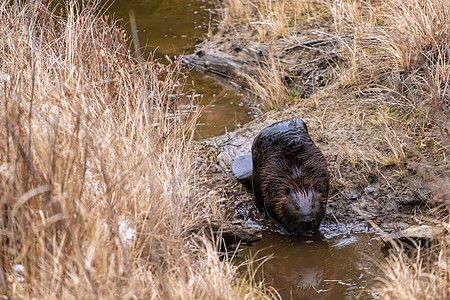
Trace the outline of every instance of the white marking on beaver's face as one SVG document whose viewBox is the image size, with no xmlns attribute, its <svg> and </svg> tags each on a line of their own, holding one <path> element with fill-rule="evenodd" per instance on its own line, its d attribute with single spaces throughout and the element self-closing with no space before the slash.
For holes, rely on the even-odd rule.
<svg viewBox="0 0 450 300">
<path fill-rule="evenodd" d="M 296 190 L 292 191 L 287 191 L 288 193 L 285 205 L 285 224 L 289 227 L 291 232 L 306 232 L 315 230 L 319 225 L 322 218 L 322 210 L 319 195 L 312 190 Z"/>
<path fill-rule="evenodd" d="M 294 204 L 299 212 L 302 216 L 306 216 L 311 215 L 313 209 L 314 203 L 314 193 L 310 190 L 304 191 L 306 190 L 302 190 L 300 191 L 294 191 L 290 193 L 291 196 Z"/>
</svg>

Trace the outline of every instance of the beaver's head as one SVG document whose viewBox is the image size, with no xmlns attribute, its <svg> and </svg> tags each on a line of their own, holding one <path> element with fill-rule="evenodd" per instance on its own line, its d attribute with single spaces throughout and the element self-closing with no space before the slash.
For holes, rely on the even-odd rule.
<svg viewBox="0 0 450 300">
<path fill-rule="evenodd" d="M 312 189 L 286 189 L 281 196 L 277 199 L 275 207 L 275 213 L 281 224 L 292 234 L 306 234 L 311 233 L 319 228 L 324 212 L 323 204 L 325 200 L 321 193 L 316 192 Z"/>
</svg>

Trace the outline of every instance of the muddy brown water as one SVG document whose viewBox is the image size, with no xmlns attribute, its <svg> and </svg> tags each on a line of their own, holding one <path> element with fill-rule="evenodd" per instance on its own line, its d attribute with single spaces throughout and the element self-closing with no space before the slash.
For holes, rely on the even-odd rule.
<svg viewBox="0 0 450 300">
<path fill-rule="evenodd" d="M 376 262 L 382 259 L 379 238 L 362 224 L 347 224 L 343 225 L 329 224 L 323 224 L 316 235 L 308 237 L 296 237 L 288 235 L 280 228 L 273 224 L 264 227 L 262 240 L 252 247 L 243 247 L 237 256 L 236 262 L 253 261 L 252 267 L 256 272 L 256 280 L 263 280 L 267 286 L 274 287 L 279 295 L 283 299 L 372 299 L 371 295 L 363 289 L 376 278 Z M 242 268 L 243 272 L 247 272 L 248 266 Z"/>
<path fill-rule="evenodd" d="M 172 57 L 192 53 L 196 45 L 208 34 L 215 15 L 212 3 L 196 0 L 188 1 L 184 0 L 115 0 L 108 11 L 126 27 L 129 33 L 129 10 L 132 9 L 136 18 L 136 23 L 141 47 L 145 55 L 153 54 L 155 58 L 164 62 L 164 56 L 168 55 Z M 253 119 L 251 109 L 244 103 L 241 96 L 230 87 L 224 86 L 212 79 L 193 69 L 186 67 L 188 89 L 194 89 L 196 94 L 201 96 L 198 104 L 202 106 L 203 112 L 198 122 L 196 135 L 197 139 L 207 138 L 223 134 L 229 131 L 233 131 Z M 190 82 L 194 82 L 193 87 Z"/>
<path fill-rule="evenodd" d="M 247 221 L 254 226 L 263 228 L 263 239 L 252 247 L 242 247 L 236 258 L 237 264 L 249 258 L 254 259 L 253 267 L 257 270 L 256 275 L 257 279 L 263 279 L 266 284 L 275 288 L 283 299 L 353 299 L 357 297 L 370 300 L 370 295 L 364 293 L 363 289 L 373 277 L 373 261 L 382 257 L 380 250 L 380 242 L 377 236 L 360 224 L 337 225 L 333 224 L 323 224 L 318 234 L 312 237 L 296 238 L 285 234 L 282 229 L 263 220 L 253 220 L 249 216 Z M 205 37 L 214 18 L 213 4 L 199 0 L 116 0 L 108 10 L 117 19 L 122 19 L 126 25 L 129 21 L 129 10 L 134 9 L 141 47 L 145 44 L 144 53 L 153 53 L 156 59 L 163 59 L 164 55 L 174 56 L 192 53 L 196 44 Z M 203 113 L 197 128 L 197 138 L 206 138 L 216 136 L 235 129 L 251 120 L 250 108 L 245 105 L 240 95 L 230 88 L 222 85 L 194 70 L 189 70 L 187 81 L 193 81 L 196 93 L 202 95 L 199 105 L 203 105 Z M 261 259 L 271 257 L 261 266 Z"/>
</svg>

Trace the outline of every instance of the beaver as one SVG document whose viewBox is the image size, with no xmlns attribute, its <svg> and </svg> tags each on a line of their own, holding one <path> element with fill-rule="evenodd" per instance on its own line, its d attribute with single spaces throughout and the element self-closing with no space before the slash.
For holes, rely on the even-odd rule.
<svg viewBox="0 0 450 300">
<path fill-rule="evenodd" d="M 318 229 L 325 212 L 329 189 L 329 176 L 326 159 L 309 135 L 306 124 L 300 119 L 291 119 L 275 123 L 262 130 L 256 137 L 252 145 L 252 153 L 251 157 L 252 163 L 251 177 L 252 187 L 255 198 L 255 204 L 259 211 L 267 217 L 271 217 L 279 223 L 291 234 L 303 234 L 310 233 Z M 233 164 L 233 171 L 239 169 L 237 164 Z M 248 155 L 245 159 L 241 159 L 240 164 L 244 161 L 249 159 Z"/>
</svg>

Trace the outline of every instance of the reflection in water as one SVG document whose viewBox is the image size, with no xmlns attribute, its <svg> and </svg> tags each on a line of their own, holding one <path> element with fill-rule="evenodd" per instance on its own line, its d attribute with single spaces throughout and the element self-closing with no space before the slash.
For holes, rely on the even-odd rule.
<svg viewBox="0 0 450 300">
<path fill-rule="evenodd" d="M 372 297 L 360 293 L 369 279 L 371 268 L 370 260 L 381 256 L 378 243 L 367 233 L 341 232 L 334 227 L 335 234 L 330 238 L 330 230 L 325 230 L 324 235 L 320 234 L 307 238 L 300 238 L 268 230 L 264 231 L 262 240 L 252 247 L 246 247 L 240 252 L 238 261 L 242 261 L 250 257 L 254 260 L 265 257 L 273 256 L 264 263 L 257 273 L 257 279 L 264 281 L 266 285 L 274 287 L 283 299 L 353 299 L 358 296 L 363 299 Z M 348 235 L 357 236 L 353 242 L 348 242 Z"/>
<path fill-rule="evenodd" d="M 273 254 L 274 256 L 266 262 L 263 265 L 257 279 L 262 280 L 268 285 L 274 287 L 283 299 L 324 299 L 330 292 L 331 286 L 326 280 L 335 278 L 333 261 L 328 243 L 321 235 L 314 236 L 308 239 L 300 239 L 286 235 L 270 232 L 264 232 L 262 241 L 257 244 L 259 257 Z M 253 249 L 248 249 L 249 252 L 253 252 Z"/>
<path fill-rule="evenodd" d="M 115 0 L 109 10 L 110 13 L 115 15 L 115 19 L 122 19 L 125 24 L 129 23 L 128 11 L 134 9 L 138 31 L 141 46 L 146 45 L 143 52 L 147 55 L 153 54 L 155 58 L 164 62 L 163 55 L 175 56 L 192 53 L 195 47 L 206 35 L 210 27 L 212 6 L 209 2 L 200 0 Z M 219 135 L 228 131 L 232 131 L 251 120 L 250 109 L 243 104 L 241 97 L 233 89 L 220 85 L 215 81 L 194 70 L 190 70 L 186 79 L 188 89 L 193 89 L 202 96 L 200 103 L 204 108 L 197 127 L 197 138 L 206 138 Z"/>
</svg>

